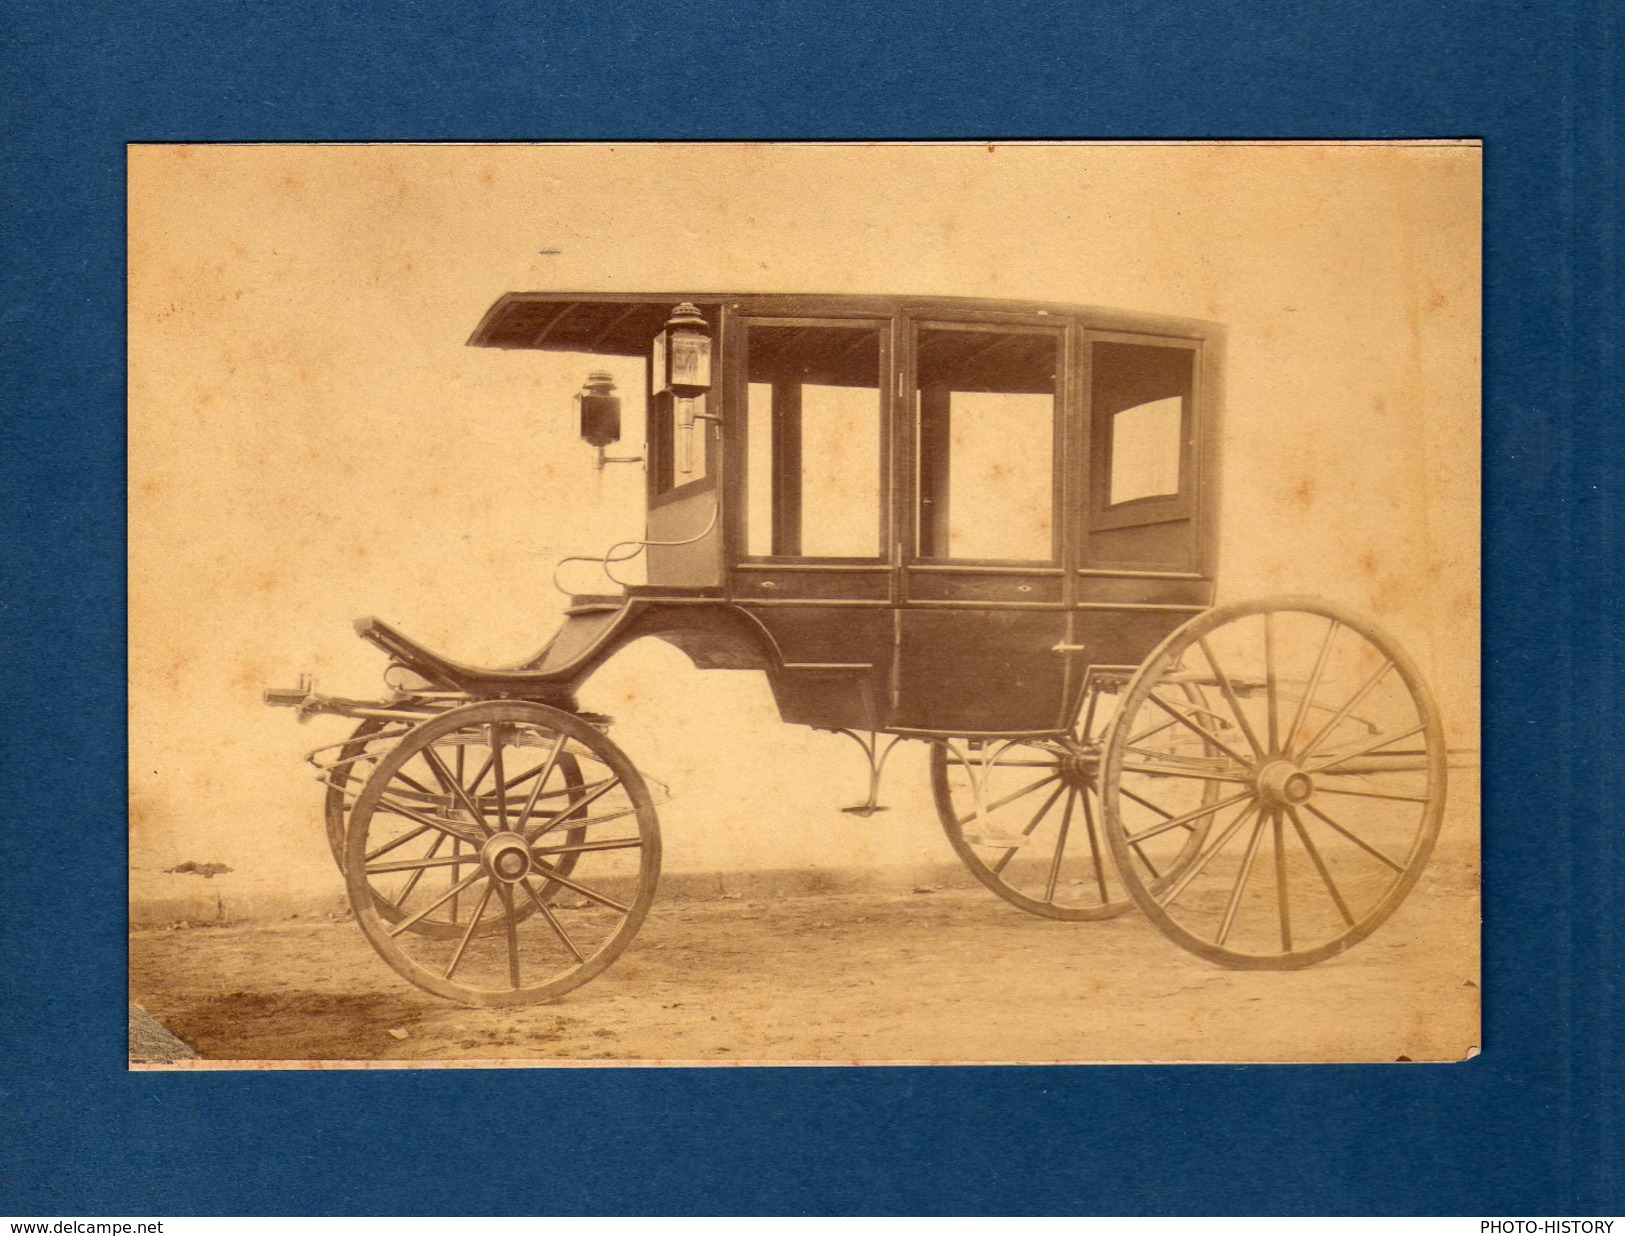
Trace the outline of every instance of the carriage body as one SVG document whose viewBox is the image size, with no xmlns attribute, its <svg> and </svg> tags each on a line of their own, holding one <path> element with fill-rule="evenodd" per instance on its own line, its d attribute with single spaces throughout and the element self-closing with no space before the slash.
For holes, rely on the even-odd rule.
<svg viewBox="0 0 1625 1236">
<path fill-rule="evenodd" d="M 701 665 L 766 671 L 783 718 L 794 724 L 921 736 L 1060 732 L 1068 727 L 1090 670 L 1131 670 L 1178 624 L 1212 604 L 1216 564 L 1217 424 L 1221 390 L 1223 328 L 1209 323 L 1065 305 L 949 298 L 680 294 L 637 296 L 516 293 L 499 299 L 473 334 L 471 344 L 643 358 L 678 300 L 698 306 L 717 341 L 707 413 L 686 445 L 674 397 L 647 390 L 648 581 L 617 597 L 579 597 L 568 621 L 597 639 L 564 634 L 537 662 L 563 669 L 584 646 L 593 649 L 571 672 L 587 674 L 623 641 L 651 634 L 673 641 Z"/>
<path fill-rule="evenodd" d="M 869 759 L 869 798 L 851 812 L 872 816 L 887 754 L 905 739 L 930 742 L 933 797 L 947 840 L 975 879 L 1019 910 L 1065 921 L 1107 920 L 1136 906 L 1183 948 L 1230 967 L 1294 969 L 1335 957 L 1383 924 L 1415 885 L 1437 838 L 1446 787 L 1442 723 L 1418 668 L 1390 636 L 1338 604 L 1295 595 L 1215 606 L 1223 328 L 1211 323 L 1072 305 L 935 297 L 680 293 L 512 293 L 497 300 L 468 342 L 643 362 L 645 453 L 607 457 L 620 425 L 610 374 L 591 372 L 577 404 L 584 437 L 606 462 L 642 463 L 648 489 L 646 536 L 622 545 L 646 556 L 645 583 L 618 583 L 619 546 L 596 562 L 620 590 L 572 596 L 562 625 L 537 655 L 512 668 L 472 667 L 436 653 L 375 618 L 357 629 L 390 657 L 391 699 L 370 702 L 319 697 L 308 683 L 266 701 L 359 719 L 360 727 L 321 756 L 328 834 L 360 926 L 389 966 L 424 989 L 475 1005 L 553 999 L 601 973 L 628 945 L 651 906 L 662 853 L 654 800 L 640 772 L 607 735 L 612 720 L 579 709 L 580 686 L 629 642 L 652 636 L 678 647 L 700 668 L 763 671 L 785 722 L 848 734 Z"/>
</svg>

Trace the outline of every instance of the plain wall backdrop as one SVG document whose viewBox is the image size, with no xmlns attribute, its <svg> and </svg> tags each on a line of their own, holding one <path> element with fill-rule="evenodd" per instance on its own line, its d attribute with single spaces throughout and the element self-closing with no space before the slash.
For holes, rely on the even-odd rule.
<svg viewBox="0 0 1625 1236">
<path fill-rule="evenodd" d="M 372 612 L 462 661 L 506 663 L 535 651 L 556 627 L 565 600 L 550 584 L 556 560 L 643 532 L 643 477 L 636 467 L 596 472 L 568 405 L 585 372 L 575 358 L 463 346 L 489 304 L 508 290 L 856 292 L 1002 296 L 1088 303 L 1221 321 L 1230 327 L 1219 600 L 1302 591 L 1354 604 L 1393 631 L 1418 660 L 1440 700 L 1452 746 L 1478 745 L 1480 152 L 1476 145 L 1206 144 L 811 146 L 139 146 L 129 149 L 131 882 L 188 858 L 297 886 L 342 888 L 321 835 L 321 792 L 301 754 L 345 735 L 349 723 L 264 709 L 259 691 L 313 670 L 324 692 L 377 695 L 384 657 L 352 635 L 350 620 Z M 865 821 L 837 811 L 863 795 L 863 763 L 846 739 L 782 726 L 760 675 L 696 671 L 677 650 L 646 640 L 613 661 L 583 691 L 583 706 L 616 716 L 615 739 L 675 796 L 661 811 L 668 870 L 899 866 L 952 859 L 929 802 L 923 746 L 894 756 L 884 795 L 894 810 Z"/>
</svg>

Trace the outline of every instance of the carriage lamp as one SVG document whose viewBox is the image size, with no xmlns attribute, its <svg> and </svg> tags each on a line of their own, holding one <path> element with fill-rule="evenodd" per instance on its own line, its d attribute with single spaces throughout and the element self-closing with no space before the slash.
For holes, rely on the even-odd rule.
<svg viewBox="0 0 1625 1236">
<path fill-rule="evenodd" d="M 714 415 L 701 410 L 705 396 L 711 386 L 712 343 L 709 325 L 696 306 L 686 302 L 678 305 L 654 342 L 652 378 L 655 394 L 671 394 L 676 406 L 678 426 L 682 432 L 679 470 L 685 474 L 692 473 L 694 464 L 693 429 L 696 420 L 720 420 Z"/>
<path fill-rule="evenodd" d="M 581 438 L 597 451 L 597 466 L 600 471 L 609 463 L 641 463 L 643 456 L 609 456 L 605 449 L 619 441 L 621 429 L 621 401 L 616 393 L 612 375 L 602 370 L 589 373 L 582 390 L 575 395 Z"/>
<path fill-rule="evenodd" d="M 711 385 L 711 349 L 710 326 L 694 304 L 684 303 L 678 305 L 654 342 L 654 390 L 656 394 L 670 393 L 678 398 L 692 398 L 708 391 Z"/>
</svg>

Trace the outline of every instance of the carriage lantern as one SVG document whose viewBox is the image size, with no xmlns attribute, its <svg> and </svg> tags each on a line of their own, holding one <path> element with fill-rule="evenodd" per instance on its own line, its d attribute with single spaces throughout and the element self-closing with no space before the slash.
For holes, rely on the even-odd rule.
<svg viewBox="0 0 1625 1236">
<path fill-rule="evenodd" d="M 620 437 L 621 417 L 621 402 L 616 393 L 612 375 L 602 370 L 589 373 L 583 388 L 576 396 L 580 430 L 580 435 L 585 442 L 601 450 L 618 442 Z"/>
<path fill-rule="evenodd" d="M 575 396 L 581 438 L 596 449 L 596 467 L 601 471 L 610 463 L 635 464 L 645 462 L 642 455 L 608 455 L 605 448 L 619 441 L 621 429 L 621 402 L 610 373 L 599 370 L 590 372 L 582 390 Z"/>
<path fill-rule="evenodd" d="M 654 342 L 653 353 L 652 388 L 655 395 L 668 395 L 676 401 L 679 425 L 682 431 L 681 471 L 687 474 L 693 471 L 693 427 L 696 419 L 717 419 L 696 406 L 711 387 L 711 346 L 710 327 L 695 305 L 686 302 L 678 305 Z"/>
<path fill-rule="evenodd" d="M 681 400 L 690 400 L 707 392 L 711 385 L 711 342 L 709 325 L 694 304 L 683 303 L 678 305 L 654 343 L 654 394 L 670 394 Z"/>
</svg>

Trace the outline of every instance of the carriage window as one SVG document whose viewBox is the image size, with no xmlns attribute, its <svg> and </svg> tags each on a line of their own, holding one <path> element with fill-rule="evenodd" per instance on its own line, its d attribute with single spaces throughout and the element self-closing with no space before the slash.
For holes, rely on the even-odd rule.
<svg viewBox="0 0 1625 1236">
<path fill-rule="evenodd" d="M 1179 469 L 1183 399 L 1169 398 L 1138 405 L 1113 413 L 1109 503 L 1113 505 L 1141 498 L 1176 495 L 1179 490 Z"/>
<path fill-rule="evenodd" d="M 875 558 L 881 554 L 881 453 L 880 326 L 856 322 L 850 325 L 752 324 L 748 334 L 747 465 L 747 552 L 752 556 L 848 557 Z"/>
<path fill-rule="evenodd" d="M 1091 386 L 1097 434 L 1104 436 L 1106 505 L 1111 506 L 1148 499 L 1178 497 L 1183 483 L 1182 466 L 1189 423 L 1187 411 L 1192 389 L 1193 352 L 1186 348 L 1108 343 L 1094 345 Z"/>
<path fill-rule="evenodd" d="M 927 558 L 1051 561 L 1054 557 L 1054 452 L 1058 341 L 1053 333 L 922 327 L 918 336 L 918 557 Z"/>
</svg>

